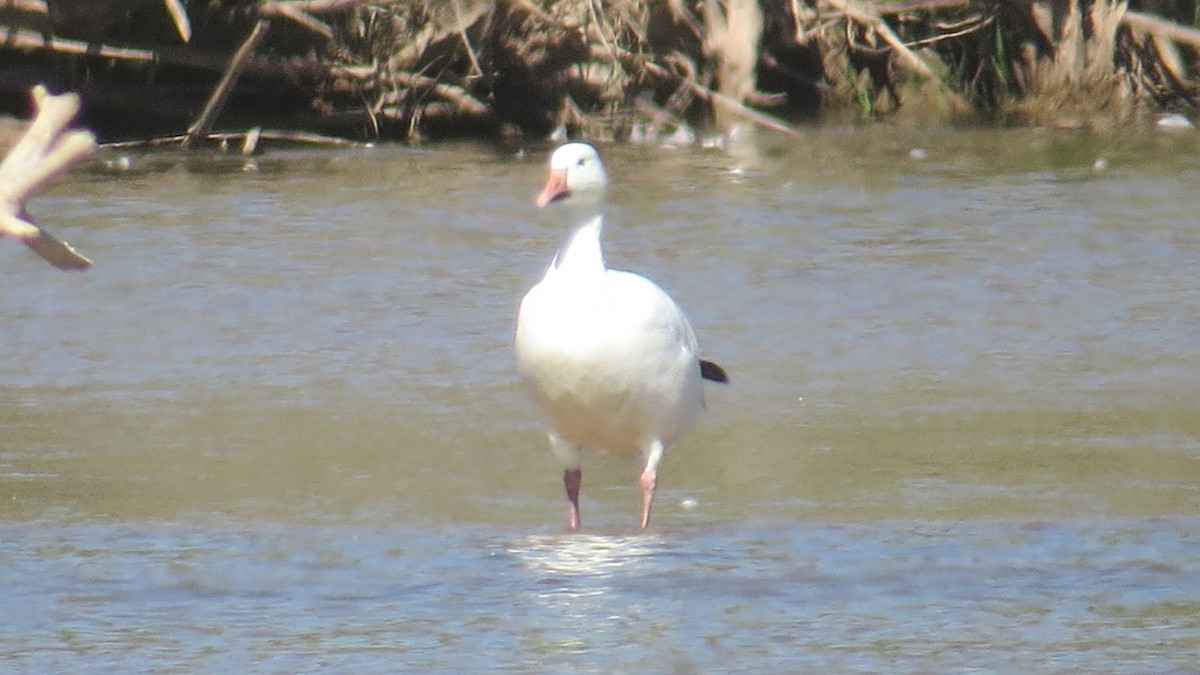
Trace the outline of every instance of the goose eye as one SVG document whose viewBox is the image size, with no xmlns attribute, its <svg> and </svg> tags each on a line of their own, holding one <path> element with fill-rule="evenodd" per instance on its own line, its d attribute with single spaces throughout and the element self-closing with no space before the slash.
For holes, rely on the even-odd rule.
<svg viewBox="0 0 1200 675">
<path fill-rule="evenodd" d="M 580 158 L 577 162 L 577 166 L 584 166 L 586 163 L 586 158 Z"/>
</svg>

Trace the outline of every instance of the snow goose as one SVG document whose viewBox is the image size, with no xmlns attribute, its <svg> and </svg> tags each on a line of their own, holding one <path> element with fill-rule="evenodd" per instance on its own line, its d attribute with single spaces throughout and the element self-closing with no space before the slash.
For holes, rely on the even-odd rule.
<svg viewBox="0 0 1200 675">
<path fill-rule="evenodd" d="M 648 527 L 657 478 L 657 470 L 666 448 L 680 438 L 695 420 L 703 404 L 702 380 L 729 381 L 719 365 L 699 359 L 695 334 L 679 307 L 658 285 L 640 275 L 606 268 L 601 244 L 602 206 L 607 177 L 597 150 L 590 144 L 574 142 L 559 147 L 551 156 L 549 180 L 535 201 L 539 207 L 555 204 L 563 209 L 570 227 L 568 237 L 542 278 L 525 296 L 518 311 L 515 344 L 519 372 L 537 413 L 548 433 L 551 449 L 564 466 L 563 480 L 569 505 L 568 528 L 580 527 L 581 452 L 594 450 L 640 454 L 644 465 L 641 474 L 641 528 Z"/>
</svg>

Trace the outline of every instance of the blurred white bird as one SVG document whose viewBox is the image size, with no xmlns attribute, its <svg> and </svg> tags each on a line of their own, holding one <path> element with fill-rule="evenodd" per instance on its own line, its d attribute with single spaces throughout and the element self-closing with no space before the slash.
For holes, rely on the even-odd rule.
<svg viewBox="0 0 1200 675">
<path fill-rule="evenodd" d="M 51 264 L 61 269 L 82 270 L 91 266 L 91 261 L 78 253 L 69 245 L 37 226 L 26 210 L 26 202 L 41 189 L 95 149 L 95 142 L 91 133 L 83 130 L 66 130 L 79 108 L 79 99 L 75 94 L 51 95 L 40 84 L 32 92 L 38 115 L 0 164 L 0 235 L 18 239 Z"/>
<path fill-rule="evenodd" d="M 694 332 L 677 304 L 658 286 L 641 275 L 606 268 L 601 244 L 602 204 L 608 178 L 597 150 L 589 144 L 574 142 L 559 147 L 551 157 L 549 179 L 536 201 L 537 205 L 560 204 L 568 218 L 570 234 L 543 277 L 524 297 L 518 313 L 515 343 L 519 371 L 536 410 L 549 435 L 551 448 L 564 465 L 564 484 L 569 504 L 569 529 L 580 527 L 579 500 L 582 450 L 640 453 L 644 465 L 641 475 L 641 528 L 648 527 L 659 465 L 666 448 L 679 439 L 694 422 L 703 404 L 702 380 L 729 381 L 721 366 L 699 359 Z"/>
</svg>

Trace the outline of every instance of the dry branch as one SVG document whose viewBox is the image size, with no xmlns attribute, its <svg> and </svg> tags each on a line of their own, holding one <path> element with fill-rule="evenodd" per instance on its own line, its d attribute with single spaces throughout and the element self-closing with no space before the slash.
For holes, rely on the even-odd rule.
<svg viewBox="0 0 1200 675">
<path fill-rule="evenodd" d="M 185 9 L 180 0 L 164 0 L 165 5 L 175 27 L 183 42 L 190 42 L 192 32 L 189 20 Z"/>
<path fill-rule="evenodd" d="M 875 11 L 881 15 L 908 13 L 926 11 L 935 11 L 960 7 L 966 7 L 971 4 L 970 0 L 909 0 L 901 2 L 882 4 L 875 7 Z"/>
<path fill-rule="evenodd" d="M 703 86 L 693 79 L 686 79 L 685 84 L 691 91 L 716 105 L 723 106 L 727 112 L 737 115 L 755 124 L 789 135 L 796 135 L 796 131 L 783 121 L 771 116 L 752 109 L 733 99 Z M 661 77 L 670 77 L 669 71 L 653 63 L 647 63 L 643 65 L 648 72 L 652 72 Z"/>
<path fill-rule="evenodd" d="M 437 79 L 412 73 L 394 72 L 388 75 L 389 79 L 396 83 L 410 88 L 429 89 L 435 94 L 449 101 L 464 112 L 476 115 L 485 116 L 491 113 L 489 107 L 472 96 L 465 90 L 457 86 L 441 83 Z M 395 103 L 389 98 L 388 102 Z"/>
<path fill-rule="evenodd" d="M 936 84 L 953 107 L 960 113 L 970 112 L 971 107 L 964 99 L 941 80 L 923 60 L 904 44 L 891 28 L 882 20 L 878 13 L 855 6 L 847 0 L 825 0 L 832 7 L 844 13 L 849 19 L 869 27 L 895 51 L 901 63 L 919 76 Z"/>
<path fill-rule="evenodd" d="M 724 100 L 742 103 L 753 93 L 755 86 L 755 65 L 759 58 L 759 45 L 763 27 L 763 16 L 756 0 L 730 0 L 723 10 L 715 0 L 709 0 L 705 5 L 705 22 L 708 32 L 705 46 L 707 51 L 715 56 L 717 63 L 717 78 L 718 92 Z M 732 110 L 726 104 L 718 107 L 719 119 Z"/>
<path fill-rule="evenodd" d="M 188 130 L 182 145 L 188 147 L 207 134 L 213 122 L 222 110 L 247 60 L 253 53 L 255 48 L 264 36 L 270 25 L 268 20 L 259 20 L 249 35 L 231 59 L 229 66 L 198 119 Z"/>
<path fill-rule="evenodd" d="M 45 49 L 53 52 L 78 55 L 85 55 L 89 54 L 112 59 L 132 61 L 151 62 L 156 61 L 156 54 L 153 50 L 119 48 L 100 45 L 90 45 L 85 42 L 48 36 L 41 33 L 4 26 L 0 26 L 0 40 L 4 45 L 24 49 Z"/>
<path fill-rule="evenodd" d="M 371 145 L 341 138 L 296 131 L 267 130 L 256 128 L 246 132 L 228 132 L 210 133 L 205 138 L 210 141 L 230 142 L 235 141 L 241 142 L 244 148 L 248 136 L 256 132 L 256 143 L 267 140 L 337 147 L 365 148 Z M 107 143 L 101 144 L 102 148 L 115 150 L 124 149 L 161 147 L 180 144 L 186 138 L 184 134 L 157 138 Z"/>
<path fill-rule="evenodd" d="M 1123 22 L 1133 30 L 1164 37 L 1200 49 L 1200 30 L 1193 29 L 1152 16 L 1131 10 L 1126 10 L 1123 17 Z"/>
<path fill-rule="evenodd" d="M 368 0 L 269 0 L 268 5 L 286 6 L 297 11 L 316 14 L 344 11 L 366 3 Z"/>
<path fill-rule="evenodd" d="M 259 6 L 258 15 L 265 18 L 277 16 L 288 19 L 327 39 L 332 39 L 335 35 L 332 27 L 310 15 L 310 13 L 299 7 L 299 3 L 289 2 L 268 1 Z"/>
</svg>

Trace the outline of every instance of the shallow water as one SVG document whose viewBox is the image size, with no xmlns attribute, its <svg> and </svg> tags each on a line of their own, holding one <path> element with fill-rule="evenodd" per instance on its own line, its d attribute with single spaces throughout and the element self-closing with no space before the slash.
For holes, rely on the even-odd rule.
<svg viewBox="0 0 1200 675">
<path fill-rule="evenodd" d="M 722 149 L 604 147 L 614 179 L 606 238 L 609 263 L 654 277 L 687 310 L 705 353 L 732 373 L 731 387 L 710 387 L 704 419 L 664 460 L 652 532 L 635 534 L 637 465 L 627 457 L 588 457 L 583 480 L 583 534 L 566 534 L 560 475 L 517 385 L 510 344 L 516 303 L 547 262 L 561 237 L 552 214 L 531 207 L 548 149 L 449 145 L 328 152 L 275 150 L 255 159 L 161 153 L 131 156 L 132 168 L 79 171 L 33 205 L 33 213 L 97 262 L 84 275 L 58 273 L 13 244 L 0 248 L 8 286 L 0 298 L 0 572 L 0 658 L 18 671 L 301 671 L 491 670 L 854 672 L 980 670 L 1189 671 L 1200 640 L 1200 230 L 1194 210 L 1200 140 L 1193 134 L 1102 136 L 1042 131 L 903 131 L 814 129 L 794 143 L 752 137 Z"/>
</svg>

